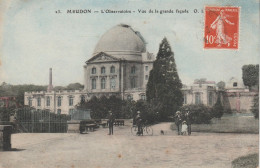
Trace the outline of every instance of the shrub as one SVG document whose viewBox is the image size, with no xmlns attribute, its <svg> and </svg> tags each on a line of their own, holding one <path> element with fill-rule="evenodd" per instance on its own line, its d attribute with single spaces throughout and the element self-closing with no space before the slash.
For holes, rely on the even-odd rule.
<svg viewBox="0 0 260 168">
<path fill-rule="evenodd" d="M 212 114 L 212 109 L 202 104 L 197 105 L 193 105 L 193 104 L 191 105 L 186 105 L 181 107 L 180 109 L 183 120 L 185 120 L 185 114 L 188 110 L 190 112 L 191 122 L 193 124 L 209 124 L 212 117 L 211 112 Z"/>
</svg>

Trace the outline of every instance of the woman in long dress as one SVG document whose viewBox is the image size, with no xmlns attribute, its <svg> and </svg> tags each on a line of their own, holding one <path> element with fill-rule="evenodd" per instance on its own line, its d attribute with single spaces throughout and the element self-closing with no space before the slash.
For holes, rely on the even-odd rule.
<svg viewBox="0 0 260 168">
<path fill-rule="evenodd" d="M 217 38 L 215 42 L 216 44 L 217 42 L 218 46 L 221 46 L 221 44 L 227 44 L 229 47 L 230 43 L 229 43 L 232 39 L 232 38 L 225 34 L 225 22 L 231 25 L 233 25 L 235 24 L 231 22 L 227 19 L 227 15 L 224 12 L 224 10 L 222 10 L 221 9 L 220 14 L 216 19 L 211 25 L 211 26 L 212 29 L 216 29 L 216 36 Z"/>
</svg>

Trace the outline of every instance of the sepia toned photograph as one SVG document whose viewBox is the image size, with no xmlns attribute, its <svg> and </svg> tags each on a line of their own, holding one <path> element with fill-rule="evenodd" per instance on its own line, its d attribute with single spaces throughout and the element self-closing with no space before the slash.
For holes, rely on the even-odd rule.
<svg viewBox="0 0 260 168">
<path fill-rule="evenodd" d="M 43 0 L 1 0 L 0 6 L 0 168 L 172 168 L 259 168 L 259 49 L 260 43 L 259 34 L 260 0 L 231 0 L 227 1 L 209 0 L 167 0 L 163 1 L 153 0 Z"/>
</svg>

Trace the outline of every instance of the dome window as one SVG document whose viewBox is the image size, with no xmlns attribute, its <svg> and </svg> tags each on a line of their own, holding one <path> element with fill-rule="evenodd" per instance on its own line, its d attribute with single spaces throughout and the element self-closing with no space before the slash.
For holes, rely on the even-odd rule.
<svg viewBox="0 0 260 168">
<path fill-rule="evenodd" d="M 96 68 L 94 68 L 96 67 L 92 68 L 92 74 L 96 74 Z"/>
<path fill-rule="evenodd" d="M 110 71 L 110 73 L 115 73 L 115 67 L 113 66 L 111 66 Z"/>
<path fill-rule="evenodd" d="M 106 71 L 104 66 L 103 68 L 102 66 L 101 70 L 101 74 L 105 74 L 106 72 L 104 71 Z"/>
</svg>

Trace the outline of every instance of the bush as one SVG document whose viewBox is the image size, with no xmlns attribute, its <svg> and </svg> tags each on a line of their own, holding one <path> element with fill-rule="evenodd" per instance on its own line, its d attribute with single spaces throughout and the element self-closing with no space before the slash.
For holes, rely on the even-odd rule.
<svg viewBox="0 0 260 168">
<path fill-rule="evenodd" d="M 213 107 L 212 112 L 212 117 L 219 118 L 221 118 L 224 112 L 224 109 L 221 102 L 220 97 L 219 95 L 217 101 Z"/>
<path fill-rule="evenodd" d="M 181 107 L 180 109 L 182 118 L 185 120 L 185 114 L 188 110 L 190 112 L 191 122 L 193 124 L 209 124 L 212 117 L 211 112 L 212 114 L 212 109 L 202 104 L 198 104 L 200 105 L 186 105 Z"/>
<path fill-rule="evenodd" d="M 254 115 L 254 116 L 257 120 L 259 117 L 259 94 L 258 94 L 254 96 L 253 102 L 253 106 L 251 107 L 251 111 Z"/>
</svg>

